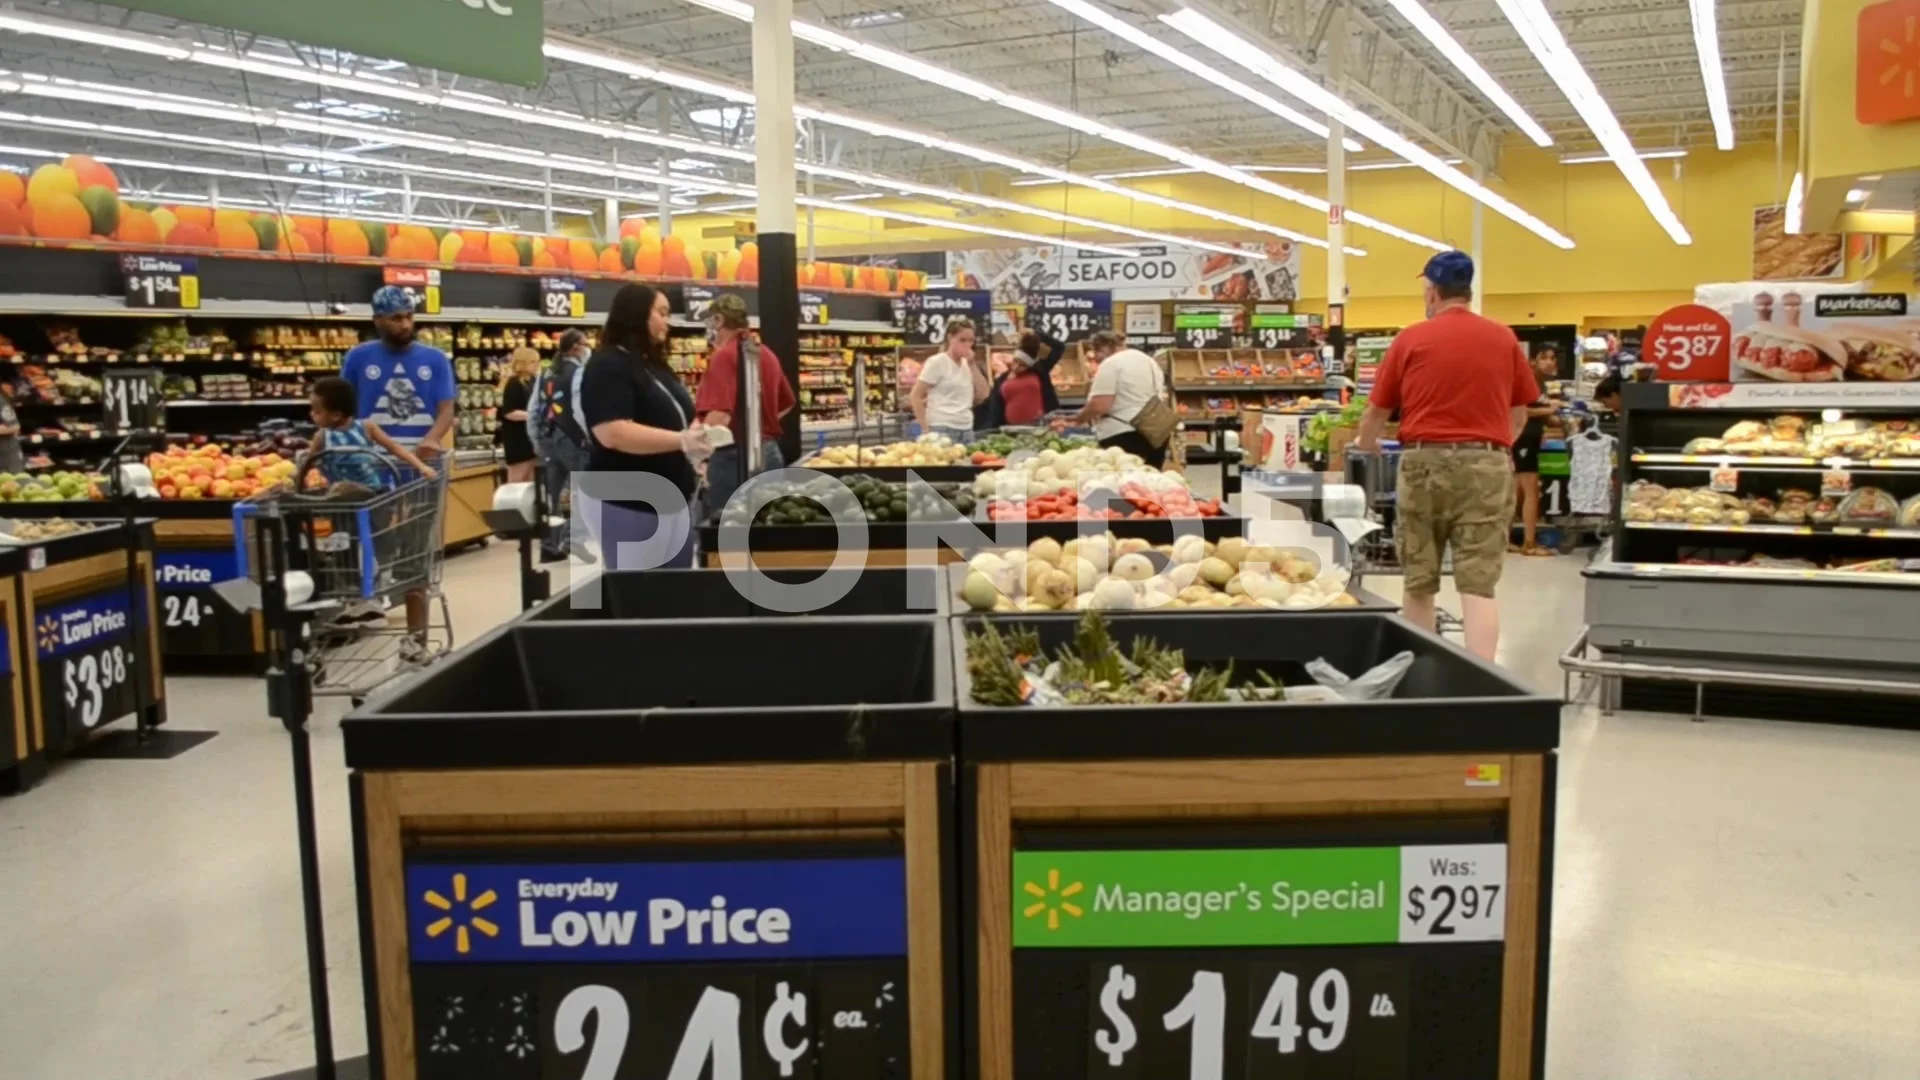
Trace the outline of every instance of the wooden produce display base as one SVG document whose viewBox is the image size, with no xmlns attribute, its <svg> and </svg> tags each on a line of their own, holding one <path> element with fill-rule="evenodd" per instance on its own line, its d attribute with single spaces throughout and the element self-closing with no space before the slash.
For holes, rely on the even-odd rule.
<svg viewBox="0 0 1920 1080">
<path fill-rule="evenodd" d="M 455 468 L 448 478 L 446 502 L 443 512 L 443 547 L 449 549 L 479 542 L 493 536 L 493 531 L 483 519 L 482 512 L 492 509 L 494 495 L 504 476 L 504 467 L 494 463 Z"/>
<path fill-rule="evenodd" d="M 1062 949 L 1015 949 L 1021 920 L 1053 918 L 1077 928 L 1097 901 L 1095 881 L 1015 881 L 1014 864 L 1024 836 L 1035 836 L 1043 853 L 1084 845 L 1108 856 L 1118 847 L 1144 847 L 1149 855 L 1247 847 L 1246 833 L 1272 828 L 1346 837 L 1349 844 L 1412 844 L 1452 825 L 1505 842 L 1505 917 L 1498 941 L 1407 945 L 1384 942 L 1371 952 L 1504 947 L 1485 1012 L 1498 1008 L 1497 1048 L 1450 1057 L 1459 1075 L 1528 1080 L 1542 1076 L 1554 755 L 1549 752 L 1274 759 L 1079 761 L 990 763 L 967 766 L 962 813 L 970 817 L 961 847 L 975 869 L 968 887 L 977 947 L 968 999 L 975 1012 L 969 1065 L 972 1080 L 1042 1080 L 1034 1063 L 1054 1050 L 1052 1026 L 1067 1025 L 1051 1077 L 1097 1075 L 1079 1044 L 1128 1047 L 1128 1039 L 1181 1040 L 1149 1061 L 1133 1060 L 1127 1075 L 1148 1076 L 1176 1051 L 1184 1074 L 1188 1042 L 1202 1038 L 1202 1023 L 1176 1032 L 1178 1012 L 1162 1026 L 1163 995 L 1150 1010 L 1134 1005 L 1130 1029 L 1122 1032 L 1101 1009 L 1033 1018 L 1015 1004 L 1056 1001 L 1052 983 L 1026 996 L 1016 982 L 1016 955 L 1061 954 Z M 1131 948 L 1121 946 L 1079 951 L 1088 998 L 1123 1012 L 1134 995 L 1098 997 L 1105 978 L 1136 988 L 1131 971 L 1168 981 L 1172 950 Z M 1225 1008 L 1228 1021 L 1220 1034 L 1230 1077 L 1236 1057 L 1274 1054 L 1256 1020 L 1249 1049 L 1246 1027 L 1268 986 L 1263 975 L 1252 987 L 1213 975 L 1213 985 L 1247 1000 Z M 1370 1001 L 1356 991 L 1350 1021 L 1341 1005 L 1345 1039 L 1361 1039 Z M 1430 1075 L 1408 1060 L 1417 1049 L 1398 1049 L 1398 1069 L 1359 1067 L 1369 1077 Z M 1251 971 L 1312 951 L 1290 947 L 1247 950 L 1264 954 Z M 1195 964 L 1231 971 L 1233 961 L 1214 948 Z M 1303 1040 L 1280 1043 L 1281 1053 L 1317 1053 Z M 1296 961 L 1303 995 L 1314 969 L 1310 961 Z M 1298 1000 L 1300 1023 L 1315 1022 L 1309 997 Z M 1017 1046 L 1016 1032 L 1047 1045 L 1043 1048 Z M 1049 915 L 1070 892 L 1074 911 Z M 1404 996 L 1386 1008 L 1412 1009 Z"/>
<path fill-rule="evenodd" d="M 906 887 L 908 1048 L 914 1080 L 944 1080 L 954 1072 L 948 1060 L 951 973 L 943 960 L 952 926 L 944 917 L 950 842 L 943 807 L 951 797 L 950 766 L 934 761 L 696 766 L 357 772 L 351 778 L 368 979 L 370 1041 L 388 1080 L 416 1080 L 424 1034 L 419 1030 L 409 946 L 406 862 L 425 852 L 504 851 L 527 863 L 559 855 L 582 863 L 623 848 L 700 849 L 704 858 L 725 858 L 726 848 L 738 848 L 742 858 L 766 857 L 769 851 L 804 848 L 814 854 L 849 845 L 885 845 L 904 854 Z M 511 898 L 505 898 L 498 920 L 503 933 L 517 932 Z M 749 1023 L 757 1045 L 761 1023 Z M 629 1060 L 645 1051 L 628 1048 Z"/>
</svg>

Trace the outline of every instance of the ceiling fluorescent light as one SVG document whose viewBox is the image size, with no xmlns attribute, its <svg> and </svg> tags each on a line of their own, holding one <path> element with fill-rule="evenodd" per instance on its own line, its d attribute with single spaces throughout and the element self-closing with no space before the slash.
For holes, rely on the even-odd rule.
<svg viewBox="0 0 1920 1080">
<path fill-rule="evenodd" d="M 1797 172 L 1793 178 L 1786 199 L 1784 213 L 1784 232 L 1790 235 L 1799 234 L 1804 224 L 1804 179 L 1802 174 Z"/>
<path fill-rule="evenodd" d="M 625 57 L 607 53 L 550 37 L 542 46 L 546 57 L 625 75 L 630 78 L 656 82 L 741 104 L 753 104 L 755 99 L 752 92 L 718 82 L 664 69 Z"/>
<path fill-rule="evenodd" d="M 871 192 L 867 193 L 858 193 L 834 196 L 832 201 L 841 202 L 863 201 L 887 197 L 882 193 Z"/>
<path fill-rule="evenodd" d="M 1136 46 L 1323 139 L 1331 135 L 1327 125 L 1241 82 L 1148 34 L 1138 26 L 1084 0 L 1050 0 L 1058 7 L 1100 27 Z M 1347 137 L 1342 143 L 1349 152 L 1360 152 L 1364 147 L 1355 140 Z"/>
<path fill-rule="evenodd" d="M 1171 15 L 1162 15 L 1161 19 L 1194 40 L 1334 117 L 1373 142 L 1414 163 L 1437 178 L 1562 249 L 1572 249 L 1573 241 L 1552 227 L 1354 107 L 1256 45 L 1192 8 L 1184 8 Z M 1349 220 L 1361 222 L 1361 215 L 1348 212 Z"/>
<path fill-rule="evenodd" d="M 1564 155 L 1558 160 L 1565 165 L 1610 163 L 1613 159 L 1604 153 L 1584 153 Z M 1642 160 L 1677 159 L 1686 157 L 1688 153 L 1686 149 L 1674 148 L 1637 151 L 1635 155 Z"/>
<path fill-rule="evenodd" d="M 831 47 L 947 90 L 957 90 L 1069 129 L 1075 130 L 1216 176 L 1323 213 L 1330 208 L 1326 200 L 1270 182 L 1209 159 L 1057 107 L 986 86 L 976 80 L 893 51 L 862 43 L 796 20 L 791 21 L 796 38 Z M 1349 210 L 1347 220 L 1434 250 L 1448 250 L 1448 245 Z M 1143 201 L 1156 201 L 1145 194 L 1060 171 L 1029 166 L 1026 171 L 1055 176 L 1069 183 L 1102 188 Z M 688 2 L 751 22 L 752 6 L 737 0 L 688 0 Z M 1261 231 L 1324 247 L 1326 241 L 1293 231 L 1262 225 L 1254 227 Z M 1193 208 L 1191 204 L 1181 204 L 1180 209 L 1245 226 L 1246 219 Z"/>
<path fill-rule="evenodd" d="M 1419 0 L 1387 0 L 1397 13 L 1409 23 L 1531 140 L 1540 148 L 1552 145 L 1552 138 L 1459 43 L 1426 9 Z"/>
<path fill-rule="evenodd" d="M 1716 0 L 1689 0 L 1690 15 L 1699 63 L 1717 148 L 1725 152 L 1734 148 L 1735 140 L 1718 37 Z M 1912 41 L 1913 29 L 1908 22 L 1908 41 Z"/>
<path fill-rule="evenodd" d="M 53 37 L 64 40 L 140 52 L 173 60 L 187 59 L 192 50 L 182 46 L 153 39 L 118 34 L 114 32 L 61 21 L 35 19 L 10 11 L 0 11 L 0 30 L 11 30 L 19 33 Z"/>
<path fill-rule="evenodd" d="M 1675 214 L 1590 77 L 1568 45 L 1540 0 L 1496 0 L 1503 13 L 1549 76 L 1555 81 L 1602 147 L 1660 225 L 1677 244 L 1691 244 L 1691 236 Z"/>
<path fill-rule="evenodd" d="M 840 210 L 883 220 L 892 220 L 938 228 L 946 228 L 1016 240 L 1035 245 L 1058 246 L 1063 242 L 1059 238 L 929 217 L 898 211 L 859 206 L 845 206 L 831 201 L 801 196 L 796 198 L 797 205 Z M 1075 248 L 1130 258 L 1141 258 L 1141 251 L 1095 243 L 1070 242 Z"/>
</svg>

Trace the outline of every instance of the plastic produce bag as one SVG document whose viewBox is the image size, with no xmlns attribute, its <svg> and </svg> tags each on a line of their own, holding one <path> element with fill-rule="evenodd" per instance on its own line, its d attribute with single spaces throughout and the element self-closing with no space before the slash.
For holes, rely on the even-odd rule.
<svg viewBox="0 0 1920 1080">
<path fill-rule="evenodd" d="M 1403 651 L 1355 678 L 1350 678 L 1321 657 L 1305 664 L 1305 669 L 1315 682 L 1333 690 L 1348 701 L 1380 700 L 1390 698 L 1414 660 L 1412 651 Z"/>
</svg>

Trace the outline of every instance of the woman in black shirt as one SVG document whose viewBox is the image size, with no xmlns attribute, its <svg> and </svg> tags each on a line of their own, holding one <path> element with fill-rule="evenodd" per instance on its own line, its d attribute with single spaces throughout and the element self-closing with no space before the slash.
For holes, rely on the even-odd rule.
<svg viewBox="0 0 1920 1080">
<path fill-rule="evenodd" d="M 692 566 L 695 515 L 692 506 L 697 482 L 696 465 L 712 453 L 705 429 L 694 420 L 693 401 L 666 362 L 670 307 L 666 294 L 635 282 L 618 290 L 600 340 L 601 348 L 588 361 L 583 373 L 580 408 L 592 437 L 588 475 L 581 478 L 582 488 L 601 507 L 596 532 L 609 569 Z"/>
<path fill-rule="evenodd" d="M 500 387 L 502 394 L 498 408 L 499 423 L 495 435 L 495 444 L 502 447 L 508 468 L 507 483 L 532 482 L 535 463 L 535 455 L 527 425 L 532 385 L 540 370 L 540 355 L 531 348 L 521 347 L 513 352 L 510 359 L 510 368 Z"/>
</svg>

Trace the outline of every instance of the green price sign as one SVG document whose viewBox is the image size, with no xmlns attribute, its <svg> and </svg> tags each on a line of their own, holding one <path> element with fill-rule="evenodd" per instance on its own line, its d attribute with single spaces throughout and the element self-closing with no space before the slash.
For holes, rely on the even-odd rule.
<svg viewBox="0 0 1920 1080">
<path fill-rule="evenodd" d="M 1505 919 L 1506 847 L 1499 844 L 1406 847 L 1112 851 L 1018 851 L 1013 858 L 1014 945 L 1018 948 L 1253 947 L 1503 940 Z"/>
</svg>

